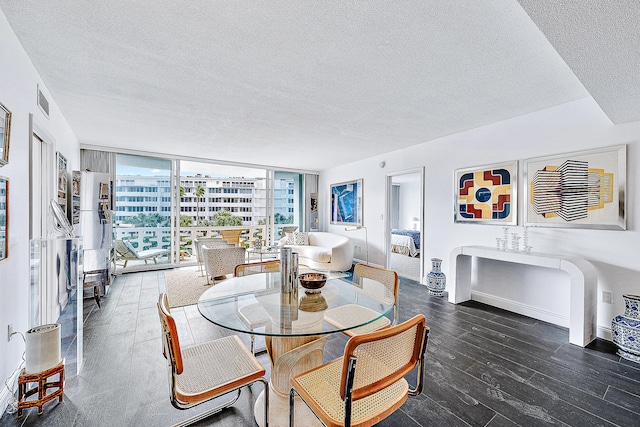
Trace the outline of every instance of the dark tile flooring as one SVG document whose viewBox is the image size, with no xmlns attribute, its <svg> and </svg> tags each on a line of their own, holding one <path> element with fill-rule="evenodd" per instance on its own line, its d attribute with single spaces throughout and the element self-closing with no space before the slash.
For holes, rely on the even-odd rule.
<svg viewBox="0 0 640 427">
<path fill-rule="evenodd" d="M 426 380 L 423 394 L 407 401 L 403 407 L 379 424 L 385 426 L 528 426 L 547 425 L 592 426 L 596 425 L 640 426 L 640 365 L 619 359 L 611 342 L 597 340 L 585 349 L 569 344 L 566 329 L 474 302 L 452 306 L 443 298 L 431 297 L 424 286 L 402 279 L 400 287 L 400 316 L 402 320 L 424 312 L 431 329 L 426 366 Z M 155 304 L 159 292 L 164 291 L 164 272 L 146 272 L 118 276 L 100 310 L 89 300 L 85 300 L 85 360 L 82 373 L 66 382 L 64 403 L 47 403 L 43 415 L 37 416 L 35 409 L 27 410 L 20 421 L 14 415 L 4 414 L 0 421 L 3 426 L 168 426 L 203 410 L 203 406 L 184 411 L 173 409 L 168 398 L 168 382 L 165 361 L 161 354 L 159 323 Z M 229 334 L 202 318 L 194 306 L 173 309 L 183 346 L 198 343 Z M 199 424 L 222 426 L 254 426 L 252 406 L 262 387 L 258 385 L 244 391 L 235 406 Z M 329 360 L 341 355 L 346 339 L 342 335 L 330 337 L 324 356 Z M 260 361 L 268 367 L 267 355 L 261 355 Z"/>
</svg>

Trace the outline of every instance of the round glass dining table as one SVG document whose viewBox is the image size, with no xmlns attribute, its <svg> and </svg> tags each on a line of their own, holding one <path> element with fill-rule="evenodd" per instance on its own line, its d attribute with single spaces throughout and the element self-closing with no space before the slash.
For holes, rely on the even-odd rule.
<svg viewBox="0 0 640 427">
<path fill-rule="evenodd" d="M 301 287 L 291 293 L 280 293 L 280 272 L 255 274 L 231 278 L 220 282 L 203 293 L 199 299 L 197 306 L 202 316 L 218 326 L 238 332 L 274 337 L 290 337 L 313 336 L 335 333 L 365 325 L 386 315 L 393 307 L 393 293 L 383 284 L 373 280 L 355 277 L 348 273 L 326 273 L 329 277 L 324 287 L 317 293 L 308 293 Z M 345 305 L 355 305 L 367 308 L 368 318 L 355 315 L 343 320 L 343 324 L 339 326 L 324 321 L 324 312 Z M 377 315 L 372 317 L 374 311 Z"/>
<path fill-rule="evenodd" d="M 272 367 L 269 387 L 274 393 L 270 393 L 269 402 L 270 425 L 285 425 L 288 418 L 288 395 L 290 387 L 290 378 L 322 364 L 324 344 L 331 334 L 359 327 L 375 321 L 386 315 L 393 309 L 394 299 L 393 292 L 380 282 L 366 278 L 360 278 L 349 273 L 325 273 L 328 277 L 325 285 L 317 293 L 310 293 L 301 287 L 290 293 L 281 292 L 280 272 L 255 274 L 227 279 L 218 283 L 203 293 L 198 302 L 198 309 L 202 316 L 218 326 L 241 333 L 264 336 Z M 296 404 L 296 419 L 314 426 L 316 420 L 303 403 Z M 326 320 L 325 313 L 345 305 L 351 315 L 341 317 L 339 325 Z M 262 426 L 263 393 L 257 400 L 254 409 L 256 421 Z"/>
</svg>

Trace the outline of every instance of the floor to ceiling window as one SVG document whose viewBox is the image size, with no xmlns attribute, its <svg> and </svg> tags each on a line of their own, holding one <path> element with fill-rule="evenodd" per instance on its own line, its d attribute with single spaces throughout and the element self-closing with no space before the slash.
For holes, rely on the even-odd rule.
<svg viewBox="0 0 640 427">
<path fill-rule="evenodd" d="M 117 269 L 123 268 L 136 269 L 151 265 L 170 264 L 172 259 L 171 222 L 171 187 L 172 161 L 170 160 L 139 156 L 119 154 L 116 157 L 116 172 L 114 214 L 114 241 Z M 148 255 L 159 254 L 153 257 Z"/>
<path fill-rule="evenodd" d="M 195 262 L 194 243 L 196 238 L 218 236 L 225 230 L 239 230 L 241 233 L 239 243 L 251 248 L 258 239 L 261 244 L 267 244 L 267 219 L 269 214 L 267 194 L 267 170 L 188 161 L 179 161 L 180 177 L 180 202 L 179 206 L 180 244 L 180 261 L 187 262 Z"/>
<path fill-rule="evenodd" d="M 218 237 L 232 229 L 241 235 L 236 243 L 251 249 L 257 246 L 271 246 L 280 238 L 283 227 L 296 227 L 299 231 L 304 229 L 304 176 L 298 173 L 179 160 L 172 160 L 117 153 L 114 213 L 114 235 L 117 270 L 126 271 L 197 262 L 195 241 L 200 237 Z"/>
<path fill-rule="evenodd" d="M 280 238 L 283 227 L 287 226 L 289 227 L 294 226 L 301 230 L 303 229 L 303 220 L 304 216 L 303 201 L 303 175 L 295 172 L 289 172 L 275 171 L 273 182 L 273 215 L 275 239 Z"/>
</svg>

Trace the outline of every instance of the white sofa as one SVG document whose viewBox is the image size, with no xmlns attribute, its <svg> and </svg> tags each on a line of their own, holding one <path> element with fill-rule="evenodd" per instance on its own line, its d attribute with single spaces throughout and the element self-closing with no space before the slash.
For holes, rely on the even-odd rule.
<svg viewBox="0 0 640 427">
<path fill-rule="evenodd" d="M 298 254 L 299 258 L 299 264 L 305 265 L 311 268 L 323 270 L 345 271 L 351 269 L 353 261 L 353 245 L 350 238 L 342 235 L 325 232 L 308 232 L 308 239 L 309 245 L 293 245 L 287 244 L 287 237 L 283 237 L 279 242 L 279 246 L 283 246 L 292 248 L 293 252 Z"/>
</svg>

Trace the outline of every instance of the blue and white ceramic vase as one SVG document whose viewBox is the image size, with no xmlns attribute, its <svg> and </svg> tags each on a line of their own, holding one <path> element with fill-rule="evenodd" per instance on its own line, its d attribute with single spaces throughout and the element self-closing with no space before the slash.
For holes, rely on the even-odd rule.
<svg viewBox="0 0 640 427">
<path fill-rule="evenodd" d="M 612 331 L 613 341 L 619 348 L 618 355 L 625 359 L 640 363 L 640 295 L 622 295 L 625 302 L 625 310 L 624 314 L 616 316 L 612 321 Z"/>
<path fill-rule="evenodd" d="M 437 258 L 431 258 L 432 266 L 432 270 L 427 275 L 428 280 L 427 285 L 430 295 L 438 296 L 442 296 L 446 286 L 446 278 L 445 274 L 441 272 L 441 266 L 442 260 Z"/>
</svg>

